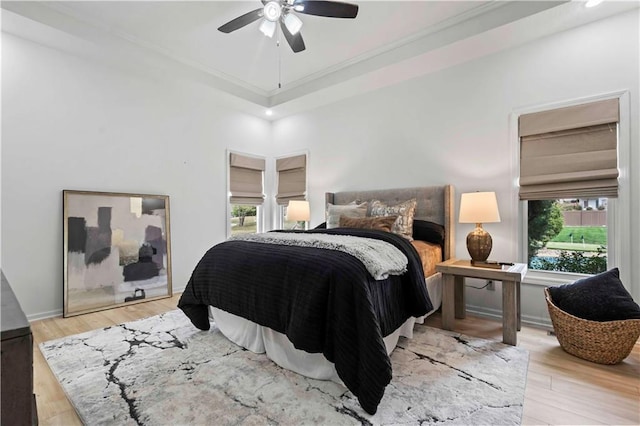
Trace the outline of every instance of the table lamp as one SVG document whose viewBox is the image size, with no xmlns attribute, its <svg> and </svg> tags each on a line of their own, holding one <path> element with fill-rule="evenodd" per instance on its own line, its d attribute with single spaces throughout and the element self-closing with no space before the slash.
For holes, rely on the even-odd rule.
<svg viewBox="0 0 640 426">
<path fill-rule="evenodd" d="M 475 192 L 473 193 L 463 193 L 461 197 L 459 219 L 459 223 L 476 223 L 476 228 L 467 235 L 467 249 L 471 257 L 471 264 L 486 262 L 492 249 L 492 239 L 489 233 L 483 229 L 482 223 L 500 222 L 500 217 L 495 192 Z"/>
<path fill-rule="evenodd" d="M 287 213 L 286 217 L 287 221 L 295 221 L 296 223 L 292 229 L 296 229 L 299 221 L 306 222 L 310 220 L 310 209 L 309 202 L 305 200 L 291 200 L 288 204 L 287 209 Z"/>
</svg>

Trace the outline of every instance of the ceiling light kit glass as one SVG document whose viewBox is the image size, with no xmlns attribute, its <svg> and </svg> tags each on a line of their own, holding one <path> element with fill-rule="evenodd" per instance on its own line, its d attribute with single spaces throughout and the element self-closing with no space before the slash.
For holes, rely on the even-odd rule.
<svg viewBox="0 0 640 426">
<path fill-rule="evenodd" d="M 280 18 L 282 11 L 280 4 L 276 1 L 270 1 L 263 7 L 264 14 L 264 18 L 272 22 L 276 22 Z"/>
<path fill-rule="evenodd" d="M 287 28 L 291 34 L 296 35 L 294 34 L 298 33 L 302 26 L 302 21 L 296 16 L 291 13 L 289 13 L 285 15 L 284 19 L 284 23 Z"/>
<path fill-rule="evenodd" d="M 259 30 L 267 37 L 272 38 L 276 30 L 276 22 L 281 18 L 288 31 L 293 35 L 297 34 L 300 30 L 302 26 L 302 21 L 296 16 L 287 10 L 283 12 L 283 6 L 277 1 L 271 1 L 266 3 L 263 9 L 263 15 L 265 19 L 260 25 Z M 301 8 L 294 7 L 294 11 L 300 9 L 300 11 L 304 10 L 304 5 L 297 5 Z"/>
<path fill-rule="evenodd" d="M 268 20 L 264 19 L 266 20 L 263 20 L 259 27 L 259 30 L 266 36 L 270 38 L 272 38 L 275 33 L 276 29 L 276 22 Z"/>
</svg>

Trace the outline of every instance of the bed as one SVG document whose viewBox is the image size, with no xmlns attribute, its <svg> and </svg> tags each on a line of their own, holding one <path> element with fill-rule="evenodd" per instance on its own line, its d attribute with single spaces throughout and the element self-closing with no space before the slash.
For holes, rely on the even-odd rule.
<svg viewBox="0 0 640 426">
<path fill-rule="evenodd" d="M 300 232 L 272 232 L 255 236 L 261 240 L 230 239 L 211 248 L 196 266 L 178 305 L 199 329 L 209 329 L 211 319 L 229 340 L 254 352 L 264 353 L 280 366 L 312 378 L 342 382 L 358 399 L 365 412 L 374 414 L 392 374 L 389 356 L 400 336 L 411 338 L 414 325 L 439 308 L 441 301 L 442 276 L 418 254 L 422 241 L 409 241 L 399 234 L 372 229 L 356 229 L 348 227 L 331 227 Z M 414 223 L 438 224 L 444 231 L 438 252 L 442 259 L 449 259 L 454 251 L 453 212 L 453 188 L 449 185 L 398 189 L 326 193 L 327 210 L 367 202 L 367 216 L 372 214 L 370 200 L 379 200 L 383 205 L 393 206 L 415 198 Z M 326 239 L 333 245 L 335 239 L 352 241 L 353 238 L 373 244 L 382 244 L 387 250 L 398 250 L 406 256 L 406 272 L 401 274 L 383 274 L 375 279 L 367 268 L 367 262 L 350 252 L 319 247 L 317 241 Z M 300 245 L 299 239 L 313 239 L 313 245 Z"/>
</svg>

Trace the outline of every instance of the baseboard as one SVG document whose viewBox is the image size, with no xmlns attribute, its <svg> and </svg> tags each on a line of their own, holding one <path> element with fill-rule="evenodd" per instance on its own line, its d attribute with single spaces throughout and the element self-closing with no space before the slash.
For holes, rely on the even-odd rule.
<svg viewBox="0 0 640 426">
<path fill-rule="evenodd" d="M 33 314 L 27 315 L 27 320 L 30 322 L 56 317 L 59 317 L 63 315 L 63 310 L 61 309 L 56 309 L 56 310 Z"/>
<path fill-rule="evenodd" d="M 466 312 L 475 316 L 493 319 L 493 320 L 502 321 L 502 311 L 500 310 L 477 306 L 466 305 Z M 553 329 L 553 328 L 550 318 L 521 315 L 521 320 L 522 324 L 536 328 L 549 329 Z"/>
<path fill-rule="evenodd" d="M 56 317 L 60 317 L 64 314 L 62 309 L 57 309 L 55 310 L 39 313 L 27 315 L 27 320 L 30 322 Z M 181 294 L 186 286 L 179 289 L 172 288 L 172 295 Z"/>
</svg>

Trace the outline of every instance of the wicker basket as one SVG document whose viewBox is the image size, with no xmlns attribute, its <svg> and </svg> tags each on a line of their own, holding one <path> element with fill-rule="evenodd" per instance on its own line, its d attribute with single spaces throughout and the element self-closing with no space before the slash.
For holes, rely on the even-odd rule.
<svg viewBox="0 0 640 426">
<path fill-rule="evenodd" d="M 627 357 L 640 336 L 640 319 L 635 319 L 601 322 L 582 319 L 565 312 L 553 304 L 548 288 L 544 288 L 544 292 L 549 312 L 556 336 L 562 348 L 567 352 L 578 357 L 600 364 L 617 364 Z"/>
</svg>

